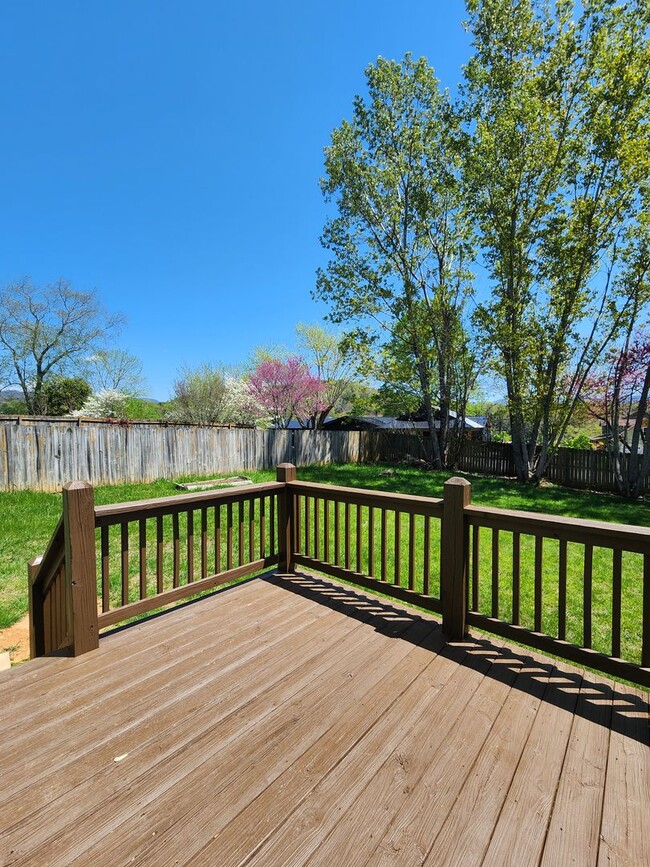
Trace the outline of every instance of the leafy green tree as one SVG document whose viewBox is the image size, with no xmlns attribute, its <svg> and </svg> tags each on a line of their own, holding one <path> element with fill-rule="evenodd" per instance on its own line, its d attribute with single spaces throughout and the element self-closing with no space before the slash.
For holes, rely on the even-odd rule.
<svg viewBox="0 0 650 867">
<path fill-rule="evenodd" d="M 342 349 L 340 340 L 336 335 L 319 325 L 299 323 L 296 327 L 299 348 L 315 376 L 324 385 L 319 396 L 320 408 L 314 420 L 314 428 L 320 428 L 329 414 L 340 412 L 344 404 L 351 396 L 351 388 L 353 380 L 353 368 L 351 356 Z"/>
<path fill-rule="evenodd" d="M 43 390 L 47 378 L 55 374 L 66 375 L 81 364 L 83 358 L 105 346 L 106 342 L 122 323 L 121 317 L 107 313 L 100 303 L 95 292 L 82 292 L 74 289 L 68 281 L 62 279 L 46 286 L 36 286 L 25 279 L 0 289 L 0 369 L 5 365 L 9 368 L 12 381 L 21 388 L 29 414 L 38 414 L 46 411 L 46 400 Z"/>
<path fill-rule="evenodd" d="M 326 223 L 321 242 L 332 255 L 327 267 L 318 273 L 316 296 L 329 303 L 331 322 L 357 325 L 348 331 L 347 343 L 363 360 L 386 344 L 400 344 L 399 357 L 412 366 L 430 427 L 434 465 L 441 467 L 446 458 L 449 415 L 455 391 L 446 360 L 457 355 L 459 335 L 465 340 L 465 306 L 472 282 L 466 266 L 471 256 L 471 233 L 461 197 L 460 174 L 464 140 L 448 96 L 440 91 L 434 73 L 424 58 L 414 61 L 408 54 L 401 63 L 380 59 L 366 69 L 368 98 L 355 97 L 352 121 L 345 121 L 334 131 L 325 158 L 326 175 L 321 185 L 326 199 L 335 203 L 337 214 Z M 436 404 L 440 407 L 441 425 L 436 437 L 434 413 Z"/>
<path fill-rule="evenodd" d="M 0 414 L 7 415 L 22 415 L 27 413 L 27 407 L 24 401 L 17 398 L 8 398 L 4 400 L 0 400 Z"/>
<path fill-rule="evenodd" d="M 45 401 L 46 412 L 53 416 L 63 416 L 81 408 L 92 393 L 91 387 L 86 380 L 80 377 L 73 377 L 53 376 L 46 380 L 43 386 L 43 394 Z"/>
<path fill-rule="evenodd" d="M 625 269 L 624 249 L 631 243 L 646 202 L 650 176 L 649 103 L 650 58 L 648 36 L 650 9 L 646 0 L 631 0 L 624 4 L 603 0 L 541 2 L 536 0 L 466 0 L 475 51 L 465 71 L 464 112 L 472 136 L 465 173 L 467 202 L 471 202 L 492 287 L 491 298 L 477 308 L 476 323 L 496 352 L 496 369 L 506 382 L 515 463 L 519 479 L 539 478 L 567 429 L 589 370 L 624 325 L 637 291 L 622 275 Z"/>
</svg>

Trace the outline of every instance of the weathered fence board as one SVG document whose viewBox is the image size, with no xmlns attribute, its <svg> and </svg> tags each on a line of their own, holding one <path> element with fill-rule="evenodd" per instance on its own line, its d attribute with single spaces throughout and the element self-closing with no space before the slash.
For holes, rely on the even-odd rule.
<svg viewBox="0 0 650 867">
<path fill-rule="evenodd" d="M 144 481 L 188 475 L 203 475 L 272 468 L 285 461 L 300 466 L 324 463 L 394 462 L 405 460 L 431 460 L 429 439 L 420 432 L 276 430 L 208 427 L 136 422 L 126 424 L 74 419 L 23 419 L 0 419 L 0 490 L 60 490 L 67 481 L 85 479 L 94 485 Z M 559 448 L 545 475 L 556 484 L 607 491 L 616 489 L 607 453 Z M 466 441 L 455 470 L 512 477 L 515 473 L 511 444 Z M 650 492 L 650 482 L 646 480 L 644 491 Z"/>
<path fill-rule="evenodd" d="M 60 422 L 24 420 L 0 423 L 0 490 L 59 490 L 69 480 L 81 478 L 95 485 L 125 482 L 151 481 L 157 478 L 271 468 L 284 461 L 294 461 L 293 432 L 169 425 L 85 423 L 79 426 L 74 420 Z"/>
</svg>

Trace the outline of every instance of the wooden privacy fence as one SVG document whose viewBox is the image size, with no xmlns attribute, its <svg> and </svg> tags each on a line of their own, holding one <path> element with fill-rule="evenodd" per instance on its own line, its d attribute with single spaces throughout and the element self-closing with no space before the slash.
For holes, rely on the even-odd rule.
<svg viewBox="0 0 650 867">
<path fill-rule="evenodd" d="M 149 481 L 186 475 L 203 475 L 272 468 L 283 462 L 290 462 L 300 466 L 332 462 L 359 462 L 369 458 L 362 432 L 266 430 L 182 425 L 169 425 L 133 422 L 124 424 L 95 421 L 79 423 L 74 419 L 13 419 L 0 421 L 0 490 L 61 490 L 65 483 L 80 478 L 86 479 L 94 485 Z"/>
<path fill-rule="evenodd" d="M 430 460 L 429 438 L 420 433 L 389 431 L 260 430 L 250 428 L 225 428 L 143 422 L 115 423 L 69 419 L 0 419 L 0 490 L 60 490 L 66 482 L 80 478 L 88 479 L 93 485 L 151 481 L 188 475 L 204 475 L 272 468 L 285 461 L 299 466 L 327 463 L 396 462 L 411 459 Z M 562 485 L 608 491 L 616 490 L 606 453 L 560 448 L 546 472 L 548 479 Z M 464 443 L 456 470 L 512 477 L 515 473 L 511 444 L 468 441 Z M 645 493 L 650 492 L 650 480 L 646 480 Z"/>
<path fill-rule="evenodd" d="M 63 490 L 63 516 L 43 557 L 29 564 L 32 653 L 82 653 L 98 646 L 99 629 L 277 564 L 282 572 L 304 566 L 441 614 L 443 630 L 451 640 L 461 639 L 469 625 L 650 687 L 650 529 L 475 506 L 471 505 L 471 485 L 458 477 L 446 482 L 443 500 L 308 483 L 297 480 L 295 465 L 283 464 L 277 468 L 277 482 L 237 489 L 94 507 L 91 486 L 73 482 Z"/>
</svg>

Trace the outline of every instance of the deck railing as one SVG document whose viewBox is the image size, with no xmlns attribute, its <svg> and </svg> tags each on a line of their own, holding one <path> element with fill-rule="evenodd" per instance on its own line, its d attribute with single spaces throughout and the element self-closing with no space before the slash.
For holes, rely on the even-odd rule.
<svg viewBox="0 0 650 867">
<path fill-rule="evenodd" d="M 284 484 L 276 482 L 222 490 L 94 507 L 92 486 L 76 481 L 63 488 L 63 516 L 44 556 L 29 562 L 31 656 L 65 652 L 75 656 L 97 647 L 99 630 L 264 569 L 279 563 L 277 525 L 284 503 L 278 504 L 278 496 L 284 492 Z"/>
<path fill-rule="evenodd" d="M 60 652 L 78 654 L 98 646 L 98 630 L 277 564 L 288 573 L 300 565 L 441 614 L 443 630 L 450 640 L 461 640 L 469 625 L 650 687 L 650 529 L 471 505 L 471 486 L 465 479 L 449 479 L 442 500 L 298 481 L 294 465 L 279 465 L 276 482 L 197 494 L 95 507 L 90 485 L 72 482 L 63 491 L 63 517 L 44 556 L 29 565 L 32 656 Z"/>
</svg>

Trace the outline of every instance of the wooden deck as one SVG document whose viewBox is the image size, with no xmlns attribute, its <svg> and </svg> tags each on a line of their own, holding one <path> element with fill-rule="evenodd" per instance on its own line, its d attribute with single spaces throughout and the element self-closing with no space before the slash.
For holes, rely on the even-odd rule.
<svg viewBox="0 0 650 867">
<path fill-rule="evenodd" d="M 436 620 L 330 582 L 305 575 L 256 579 L 101 639 L 100 649 L 74 659 L 41 659 L 0 675 L 0 767 L 1 771 L 0 856 L 1 865 L 223 865 L 490 864 L 650 864 L 650 759 L 648 695 L 479 636 L 446 646 Z"/>
</svg>

